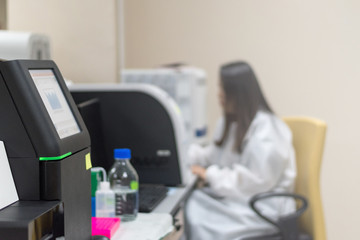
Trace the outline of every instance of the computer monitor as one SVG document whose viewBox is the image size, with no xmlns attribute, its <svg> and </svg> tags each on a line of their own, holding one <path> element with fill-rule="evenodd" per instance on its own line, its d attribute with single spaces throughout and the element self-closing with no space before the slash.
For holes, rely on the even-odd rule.
<svg viewBox="0 0 360 240">
<path fill-rule="evenodd" d="M 102 115 L 100 109 L 100 103 L 98 98 L 94 98 L 80 103 L 77 106 L 85 124 L 89 132 L 91 141 L 91 158 L 93 167 L 103 167 L 108 171 L 111 167 L 113 162 L 112 155 L 108 156 L 109 154 L 105 149 L 103 128 L 102 125 Z"/>
</svg>

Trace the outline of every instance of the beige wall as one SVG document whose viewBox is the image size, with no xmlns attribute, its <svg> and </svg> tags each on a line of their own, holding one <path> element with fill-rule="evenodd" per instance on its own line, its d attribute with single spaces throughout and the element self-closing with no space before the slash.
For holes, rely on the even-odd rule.
<svg viewBox="0 0 360 240">
<path fill-rule="evenodd" d="M 7 1 L 5 0 L 0 0 L 0 30 L 6 29 L 6 12 L 7 14 L 6 8 L 7 10 L 6 5 Z"/>
<path fill-rule="evenodd" d="M 358 106 L 360 102 L 360 2 L 353 0 L 273 0 L 269 1 L 255 0 L 228 0 L 224 1 L 206 0 L 186 0 L 176 1 L 162 0 L 140 1 L 126 0 L 125 5 L 125 44 L 126 66 L 131 68 L 152 67 L 168 62 L 181 61 L 204 68 L 209 74 L 208 82 L 209 92 L 208 100 L 209 118 L 212 127 L 220 112 L 216 96 L 218 67 L 223 63 L 235 59 L 244 59 L 252 64 L 270 102 L 279 115 L 307 115 L 324 119 L 329 125 L 321 178 L 322 194 L 324 202 L 328 236 L 329 240 L 348 239 L 356 240 L 360 234 L 358 223 L 360 195 L 360 191 L 357 185 L 360 181 L 360 149 L 359 145 L 360 123 L 360 111 Z"/>
<path fill-rule="evenodd" d="M 50 37 L 51 41 L 53 58 L 62 71 L 64 77 L 76 82 L 94 82 L 98 81 L 111 82 L 116 81 L 117 52 L 116 27 L 116 14 L 115 1 L 89 0 L 78 0 L 74 1 L 68 0 L 34 0 L 30 1 L 12 0 L 8 2 L 8 30 L 29 31 L 46 34 Z"/>
</svg>

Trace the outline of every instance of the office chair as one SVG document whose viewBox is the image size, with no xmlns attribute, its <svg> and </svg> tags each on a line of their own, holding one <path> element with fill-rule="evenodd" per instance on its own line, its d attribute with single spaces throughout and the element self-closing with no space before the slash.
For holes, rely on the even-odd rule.
<svg viewBox="0 0 360 240">
<path fill-rule="evenodd" d="M 319 179 L 320 175 L 320 170 L 325 139 L 326 127 L 326 123 L 317 119 L 306 117 L 286 117 L 282 119 L 287 123 L 293 134 L 293 144 L 296 152 L 297 172 L 297 176 L 295 184 L 295 193 L 259 193 L 250 200 L 250 207 L 262 218 L 277 227 L 279 232 L 271 235 L 246 238 L 246 240 L 303 240 L 307 239 L 322 240 L 326 240 L 325 226 L 320 191 Z M 295 213 L 279 218 L 276 222 L 261 214 L 256 208 L 255 203 L 260 200 L 276 196 L 291 197 L 300 200 L 302 204 Z M 305 233 L 300 233 L 300 229 Z M 307 203 L 309 200 L 309 206 Z"/>
</svg>

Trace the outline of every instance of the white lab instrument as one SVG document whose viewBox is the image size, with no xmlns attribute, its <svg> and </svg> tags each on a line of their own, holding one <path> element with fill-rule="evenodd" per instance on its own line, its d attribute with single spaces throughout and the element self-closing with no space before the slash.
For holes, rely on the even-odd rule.
<svg viewBox="0 0 360 240">
<path fill-rule="evenodd" d="M 8 31 L 4 30 L 0 30 L 0 59 L 10 60 L 21 59 L 47 60 L 51 59 L 50 48 L 50 40 L 46 35 L 29 32 Z"/>
<path fill-rule="evenodd" d="M 202 144 L 206 143 L 207 138 L 206 101 L 206 73 L 201 69 L 193 67 L 183 66 L 178 68 L 139 69 L 126 69 L 122 71 L 122 83 L 145 83 L 154 85 L 162 89 L 170 95 L 175 101 L 178 104 L 184 119 L 186 131 L 191 142 Z"/>
</svg>

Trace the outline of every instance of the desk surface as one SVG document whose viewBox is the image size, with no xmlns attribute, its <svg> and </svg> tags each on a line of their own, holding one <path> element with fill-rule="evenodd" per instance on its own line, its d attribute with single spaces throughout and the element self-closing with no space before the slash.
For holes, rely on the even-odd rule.
<svg viewBox="0 0 360 240">
<path fill-rule="evenodd" d="M 187 198 L 188 197 L 195 186 L 196 181 L 196 177 L 192 175 L 187 185 L 183 187 L 170 187 L 167 196 L 152 212 L 155 213 L 168 213 L 174 216 L 178 210 L 181 206 L 180 206 Z"/>
<path fill-rule="evenodd" d="M 150 213 L 140 213 L 135 221 L 131 222 L 121 222 L 119 230 L 115 234 L 110 240 L 131 240 L 135 239 L 152 240 L 157 240 L 162 237 L 169 233 L 173 230 L 173 218 L 178 211 L 182 206 L 183 202 L 187 199 L 195 185 L 196 181 L 196 177 L 192 176 L 189 181 L 187 185 L 183 187 L 178 187 L 170 188 L 166 198 Z"/>
<path fill-rule="evenodd" d="M 171 215 L 166 213 L 139 213 L 137 217 L 134 221 L 128 222 L 121 222 L 119 228 L 110 240 L 157 240 L 162 238 L 166 235 L 172 232 L 174 228 L 173 225 L 173 220 Z"/>
</svg>

